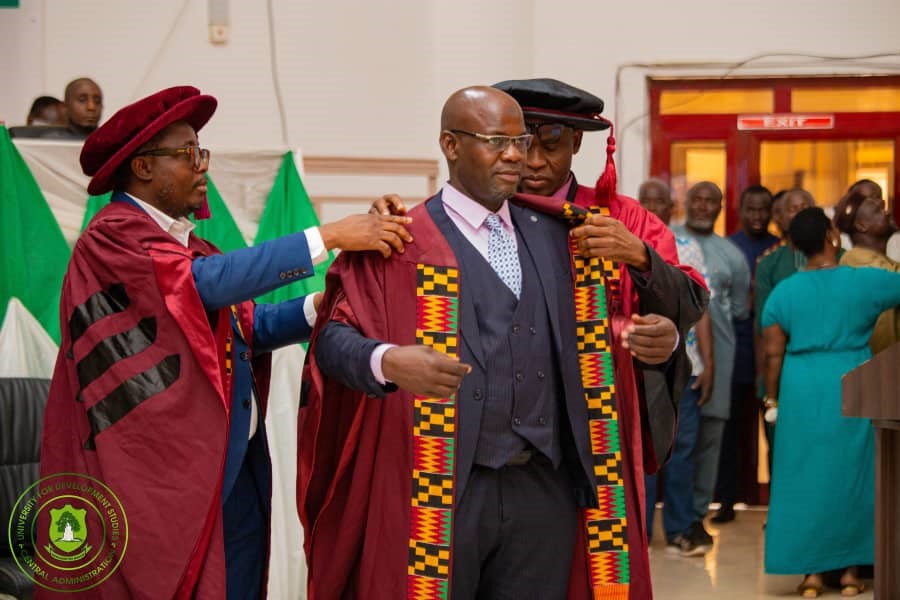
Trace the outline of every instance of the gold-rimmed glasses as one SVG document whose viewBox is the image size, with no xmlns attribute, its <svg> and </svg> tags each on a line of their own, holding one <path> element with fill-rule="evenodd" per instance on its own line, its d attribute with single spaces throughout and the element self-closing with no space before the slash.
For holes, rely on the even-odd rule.
<svg viewBox="0 0 900 600">
<path fill-rule="evenodd" d="M 187 155 L 194 170 L 197 171 L 201 170 L 204 166 L 208 167 L 210 156 L 210 150 L 196 146 L 189 145 L 189 146 L 174 148 L 157 148 L 140 152 L 135 156 L 142 156 L 146 155 L 153 156 L 174 156 Z"/>
</svg>

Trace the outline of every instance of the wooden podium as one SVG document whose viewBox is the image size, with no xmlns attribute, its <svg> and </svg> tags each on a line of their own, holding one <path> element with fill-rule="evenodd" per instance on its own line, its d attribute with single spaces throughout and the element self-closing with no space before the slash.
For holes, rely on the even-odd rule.
<svg viewBox="0 0 900 600">
<path fill-rule="evenodd" d="M 875 600 L 900 598 L 900 343 L 896 343 L 845 375 L 842 380 L 842 414 L 851 417 L 871 418 L 875 433 Z"/>
</svg>

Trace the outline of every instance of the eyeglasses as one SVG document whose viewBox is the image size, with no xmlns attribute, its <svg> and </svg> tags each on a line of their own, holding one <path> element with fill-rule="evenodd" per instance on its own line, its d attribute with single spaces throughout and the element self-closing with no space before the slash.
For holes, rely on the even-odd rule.
<svg viewBox="0 0 900 600">
<path fill-rule="evenodd" d="M 172 156 L 187 155 L 192 165 L 192 168 L 197 171 L 201 170 L 204 166 L 208 167 L 210 158 L 210 150 L 196 146 L 187 146 L 176 148 L 160 148 L 143 151 L 134 156 L 142 156 L 146 155 L 153 156 Z"/>
<path fill-rule="evenodd" d="M 521 152 L 527 152 L 531 145 L 534 137 L 530 134 L 525 134 L 518 136 L 496 135 L 489 135 L 457 129 L 451 129 L 452 133 L 468 135 L 486 143 L 493 152 L 503 152 L 512 144 Z"/>
<path fill-rule="evenodd" d="M 567 126 L 559 123 L 537 122 L 535 123 L 526 123 L 526 127 L 527 131 L 535 136 L 539 140 L 542 145 L 552 145 L 559 142 Z"/>
</svg>

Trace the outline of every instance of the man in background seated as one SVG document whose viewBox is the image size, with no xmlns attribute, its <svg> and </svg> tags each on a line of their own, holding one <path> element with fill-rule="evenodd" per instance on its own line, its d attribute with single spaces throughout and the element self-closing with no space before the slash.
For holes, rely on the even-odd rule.
<svg viewBox="0 0 900 600">
<path fill-rule="evenodd" d="M 52 96 L 40 96 L 34 100 L 29 112 L 26 123 L 29 126 L 66 126 L 68 122 L 65 104 L 60 100 Z"/>
<path fill-rule="evenodd" d="M 92 80 L 88 78 L 79 78 L 70 82 L 65 88 L 65 105 L 68 118 L 68 127 L 74 133 L 84 138 L 97 128 L 102 115 L 103 103 L 102 93 L 98 85 Z"/>
<path fill-rule="evenodd" d="M 65 103 L 52 96 L 40 96 L 34 100 L 29 111 L 25 126 L 9 127 L 10 137 L 15 138 L 69 139 L 81 139 L 69 131 Z"/>
</svg>

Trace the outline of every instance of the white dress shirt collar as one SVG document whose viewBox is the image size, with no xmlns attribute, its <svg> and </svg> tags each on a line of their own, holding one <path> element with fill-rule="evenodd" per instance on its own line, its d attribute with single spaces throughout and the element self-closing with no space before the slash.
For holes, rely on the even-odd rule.
<svg viewBox="0 0 900 600">
<path fill-rule="evenodd" d="M 133 200 L 165 231 L 187 248 L 190 234 L 195 228 L 195 224 L 185 217 L 175 219 L 153 206 L 130 194 L 126 193 L 127 196 Z"/>
</svg>

